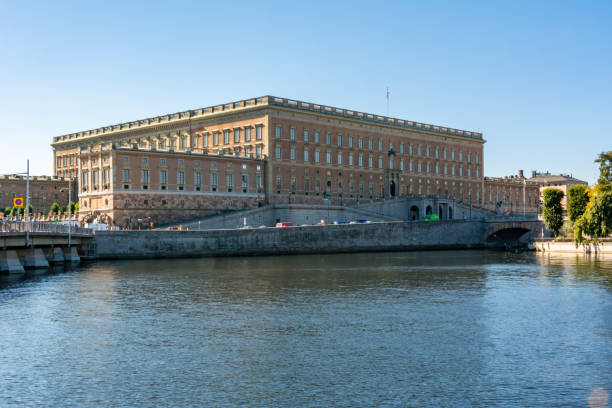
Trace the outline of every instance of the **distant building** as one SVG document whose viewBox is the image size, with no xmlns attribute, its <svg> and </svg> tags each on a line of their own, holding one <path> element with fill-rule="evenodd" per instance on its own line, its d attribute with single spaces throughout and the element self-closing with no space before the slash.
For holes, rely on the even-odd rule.
<svg viewBox="0 0 612 408">
<path fill-rule="evenodd" d="M 78 178 L 81 201 L 79 210 L 82 217 L 97 217 L 118 225 L 134 224 L 134 219 L 144 221 L 148 217 L 157 223 L 175 221 L 238 208 L 248 208 L 266 203 L 330 203 L 349 205 L 364 200 L 413 195 L 450 197 L 457 202 L 479 207 L 484 204 L 483 147 L 485 141 L 480 133 L 427 124 L 272 96 L 249 99 L 53 137 L 54 172 L 57 176 Z"/>
<path fill-rule="evenodd" d="M 555 175 L 548 172 L 543 173 L 532 171 L 532 177 L 528 180 L 537 183 L 540 187 L 540 200 L 542 200 L 543 195 L 543 190 L 552 187 L 560 190 L 565 194 L 562 200 L 562 204 L 564 211 L 564 215 L 567 215 L 567 206 L 568 190 L 571 186 L 578 185 L 588 185 L 588 182 L 574 178 L 570 175 L 564 174 Z"/>
<path fill-rule="evenodd" d="M 531 214 L 538 212 L 540 199 L 540 193 L 539 184 L 525 178 L 522 170 L 519 170 L 518 175 L 514 175 L 503 177 L 484 177 L 484 208 L 502 214 L 522 214 L 523 212 Z"/>
<path fill-rule="evenodd" d="M 47 214 L 52 204 L 56 201 L 60 206 L 66 206 L 68 203 L 69 189 L 68 191 L 69 180 L 61 178 L 42 176 L 30 176 L 30 203 L 33 209 L 33 212 Z M 0 176 L 0 208 L 2 209 L 13 206 L 13 198 L 18 197 L 26 198 L 26 176 L 16 175 L 14 176 Z M 72 201 L 77 202 L 78 191 L 76 189 L 76 184 L 73 184 Z"/>
</svg>

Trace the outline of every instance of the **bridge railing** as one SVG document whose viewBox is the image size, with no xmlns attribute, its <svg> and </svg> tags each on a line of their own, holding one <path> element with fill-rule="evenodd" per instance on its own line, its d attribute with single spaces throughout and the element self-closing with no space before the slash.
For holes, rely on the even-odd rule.
<svg viewBox="0 0 612 408">
<path fill-rule="evenodd" d="M 78 226 L 70 226 L 65 224 L 61 224 L 42 222 L 8 221 L 0 220 L 0 233 L 24 233 L 27 231 L 31 233 L 41 233 L 64 234 L 68 234 L 70 229 L 71 234 L 82 235 L 93 235 L 93 229 L 85 228 Z"/>
</svg>

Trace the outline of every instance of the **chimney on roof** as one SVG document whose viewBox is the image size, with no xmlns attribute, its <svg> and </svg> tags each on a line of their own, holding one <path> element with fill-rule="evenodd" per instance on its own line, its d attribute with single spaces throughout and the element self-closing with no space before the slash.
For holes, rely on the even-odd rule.
<svg viewBox="0 0 612 408">
<path fill-rule="evenodd" d="M 518 170 L 518 177 L 522 179 L 523 177 L 524 179 L 524 173 L 522 169 Z"/>
</svg>

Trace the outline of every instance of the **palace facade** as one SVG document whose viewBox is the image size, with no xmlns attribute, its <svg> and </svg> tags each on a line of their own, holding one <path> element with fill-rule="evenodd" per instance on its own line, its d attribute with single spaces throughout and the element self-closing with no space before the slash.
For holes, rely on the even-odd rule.
<svg viewBox="0 0 612 408">
<path fill-rule="evenodd" d="M 87 218 L 103 218 L 108 222 L 120 225 L 132 224 L 137 220 L 157 223 L 172 222 L 233 209 L 253 207 L 269 203 L 332 203 L 350 205 L 359 201 L 410 195 L 432 195 L 453 197 L 456 201 L 479 207 L 489 206 L 483 173 L 483 138 L 481 133 L 455 129 L 272 96 L 265 96 L 235 102 L 129 122 L 55 137 L 52 142 L 55 174 L 60 177 L 78 177 L 81 216 Z"/>
</svg>

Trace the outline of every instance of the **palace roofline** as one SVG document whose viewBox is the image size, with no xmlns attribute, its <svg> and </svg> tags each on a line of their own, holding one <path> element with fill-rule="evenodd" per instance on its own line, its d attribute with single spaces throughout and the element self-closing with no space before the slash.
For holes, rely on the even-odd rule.
<svg viewBox="0 0 612 408">
<path fill-rule="evenodd" d="M 169 123 L 187 123 L 193 120 L 203 119 L 212 116 L 247 110 L 254 110 L 269 106 L 321 114 L 380 125 L 395 127 L 456 137 L 465 138 L 483 141 L 481 133 L 451 128 L 362 112 L 267 95 L 260 97 L 248 99 L 191 110 L 162 115 L 144 119 L 111 125 L 74 133 L 70 133 L 54 137 L 52 145 L 73 142 L 80 139 L 124 132 L 137 129 L 145 129 Z"/>
</svg>

